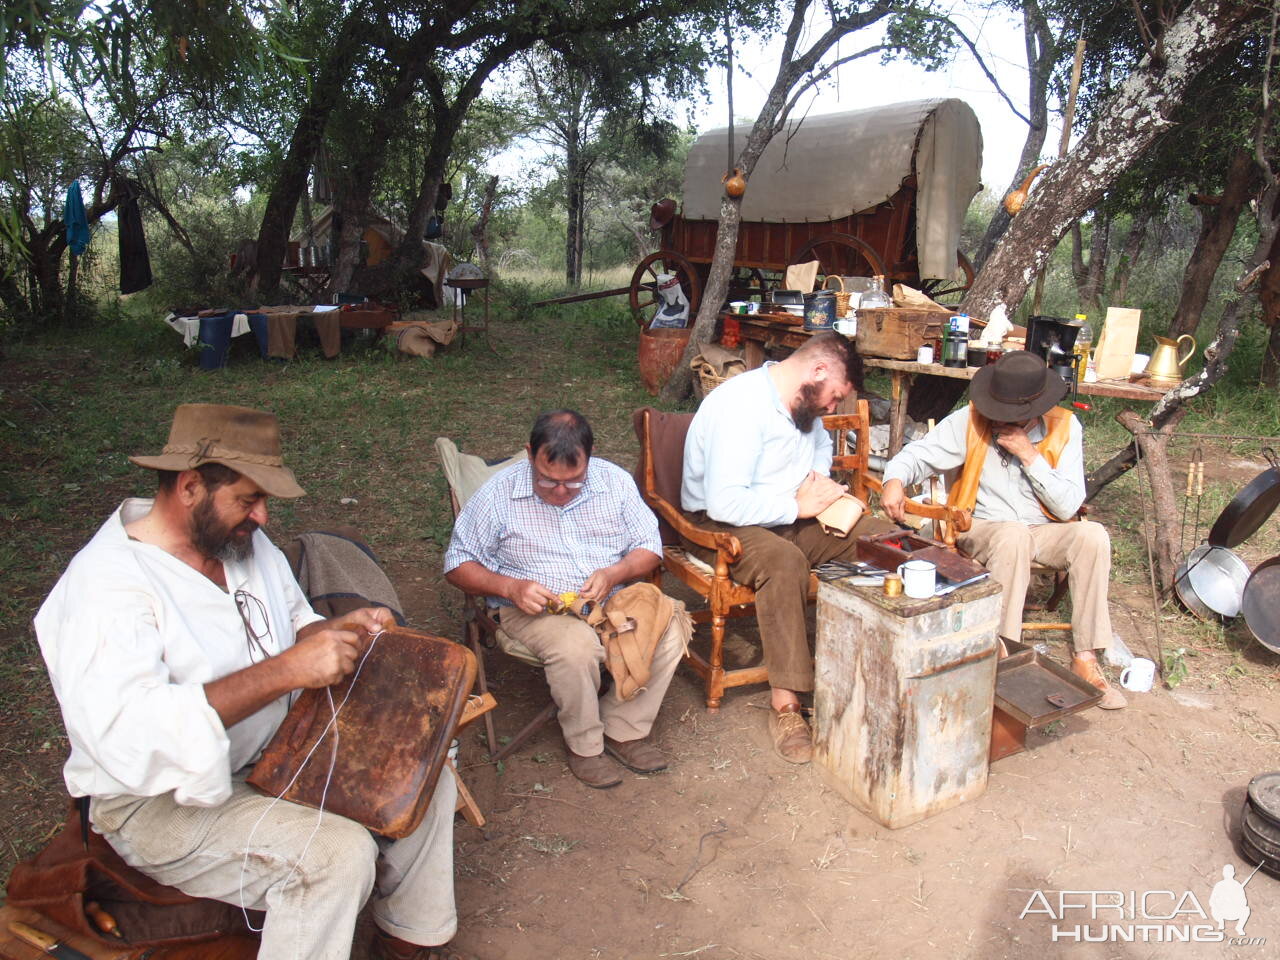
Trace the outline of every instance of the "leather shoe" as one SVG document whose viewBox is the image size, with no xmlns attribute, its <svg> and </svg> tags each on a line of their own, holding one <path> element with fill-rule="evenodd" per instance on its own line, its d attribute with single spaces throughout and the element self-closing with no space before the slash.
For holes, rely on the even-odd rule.
<svg viewBox="0 0 1280 960">
<path fill-rule="evenodd" d="M 649 774 L 666 769 L 667 761 L 657 749 L 645 739 L 621 742 L 605 736 L 604 741 L 604 750 L 627 768 L 639 774 Z"/>
<path fill-rule="evenodd" d="M 616 764 L 603 753 L 592 757 L 583 757 L 566 748 L 569 768 L 573 775 L 587 786 L 597 789 L 606 789 L 619 785 L 623 778 Z"/>
<path fill-rule="evenodd" d="M 780 757 L 788 762 L 798 764 L 810 762 L 812 755 L 812 737 L 810 729 L 801 712 L 801 706 L 797 703 L 785 705 L 781 710 L 769 710 L 769 730 L 775 751 Z"/>
<path fill-rule="evenodd" d="M 1075 657 L 1072 663 L 1072 672 L 1103 692 L 1103 696 L 1098 705 L 1101 709 L 1111 710 L 1124 708 L 1127 704 L 1127 700 L 1118 690 L 1111 686 L 1102 672 L 1100 665 L 1096 659 L 1083 659 Z"/>
<path fill-rule="evenodd" d="M 375 960 L 468 960 L 463 955 L 449 948 L 448 944 L 431 947 L 422 946 L 399 939 L 376 927 L 370 946 L 370 956 Z"/>
</svg>

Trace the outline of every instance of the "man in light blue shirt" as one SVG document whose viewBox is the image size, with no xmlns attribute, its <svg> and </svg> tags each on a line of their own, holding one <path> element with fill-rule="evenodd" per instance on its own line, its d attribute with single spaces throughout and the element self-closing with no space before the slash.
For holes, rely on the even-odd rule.
<svg viewBox="0 0 1280 960">
<path fill-rule="evenodd" d="M 685 443 L 681 497 L 683 509 L 699 527 L 733 533 L 742 543 L 743 554 L 730 571 L 735 580 L 756 590 L 757 619 L 771 690 L 770 732 L 775 749 L 788 762 L 807 763 L 812 753 L 812 735 L 801 713 L 799 693 L 813 691 L 813 660 L 806 635 L 805 614 L 811 565 L 834 559 L 855 559 L 857 537 L 887 530 L 891 525 L 864 516 L 845 539 L 825 533 L 814 518 L 847 491 L 829 477 L 834 445 L 820 418 L 832 412 L 853 390 L 849 372 L 856 359 L 849 340 L 837 333 L 817 334 L 788 358 L 727 380 L 704 399 L 690 426 Z M 711 554 L 686 541 L 689 550 L 707 560 Z"/>
<path fill-rule="evenodd" d="M 581 618 L 554 613 L 564 593 L 601 603 L 627 583 L 646 576 L 660 564 L 662 550 L 657 521 L 628 473 L 611 462 L 591 456 L 594 435 L 587 420 L 574 410 L 559 410 L 540 415 L 532 428 L 527 458 L 492 476 L 467 503 L 458 516 L 443 564 L 447 581 L 470 594 L 487 596 L 499 609 L 502 630 L 542 660 L 566 746 L 569 769 L 583 783 L 598 790 L 615 786 L 623 780 L 615 760 L 638 774 L 666 769 L 666 760 L 648 738 L 687 640 L 689 626 L 681 604 L 663 633 L 652 661 L 650 682 L 631 699 L 623 701 L 616 686 L 599 695 L 605 651 L 595 631 Z"/>
</svg>

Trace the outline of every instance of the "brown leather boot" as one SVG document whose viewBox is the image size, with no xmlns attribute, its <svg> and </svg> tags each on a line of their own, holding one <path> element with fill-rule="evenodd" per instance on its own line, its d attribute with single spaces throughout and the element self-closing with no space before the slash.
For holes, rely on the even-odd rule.
<svg viewBox="0 0 1280 960">
<path fill-rule="evenodd" d="M 667 769 L 667 762 L 660 751 L 645 739 L 620 742 L 606 736 L 604 740 L 604 751 L 632 771 L 641 774 L 648 774 Z"/>
<path fill-rule="evenodd" d="M 592 757 L 579 756 L 566 747 L 568 766 L 574 776 L 586 785 L 595 789 L 608 789 L 621 783 L 623 778 L 617 764 L 603 753 Z"/>
<path fill-rule="evenodd" d="M 812 735 L 808 724 L 803 717 L 800 704 L 793 703 L 776 710 L 771 709 L 769 715 L 769 729 L 775 752 L 783 759 L 791 763 L 800 764 L 810 762 L 812 755 Z"/>
<path fill-rule="evenodd" d="M 1083 659 L 1075 656 L 1072 663 L 1072 671 L 1095 687 L 1103 692 L 1103 697 L 1098 706 L 1103 709 L 1111 710 L 1124 708 L 1127 704 L 1127 699 L 1116 689 L 1110 685 L 1102 671 L 1097 659 Z"/>
</svg>

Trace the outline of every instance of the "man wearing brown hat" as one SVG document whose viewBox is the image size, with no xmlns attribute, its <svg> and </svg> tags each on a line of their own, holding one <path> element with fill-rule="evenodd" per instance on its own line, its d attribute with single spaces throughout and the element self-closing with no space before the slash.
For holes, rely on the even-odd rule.
<svg viewBox="0 0 1280 960">
<path fill-rule="evenodd" d="M 957 547 L 987 567 L 1004 589 L 1001 637 L 1020 640 L 1023 609 L 1033 561 L 1068 572 L 1072 601 L 1073 671 L 1105 692 L 1100 707 L 1113 710 L 1125 706 L 1126 700 L 1104 677 L 1096 653 L 1110 648 L 1113 637 L 1108 607 L 1110 544 L 1106 529 L 1096 522 L 1075 519 L 1085 497 L 1082 428 L 1074 414 L 1056 406 L 1068 392 L 1067 384 L 1036 355 L 1025 350 L 1006 353 L 996 364 L 979 369 L 970 386 L 970 405 L 949 415 L 931 433 L 905 447 L 885 468 L 882 505 L 891 518 L 904 520 L 905 487 L 941 473 L 948 474 L 948 503 L 972 514 L 972 528 L 957 537 Z"/>
<path fill-rule="evenodd" d="M 457 929 L 452 880 L 452 825 L 456 784 L 444 770 L 420 830 L 398 842 L 379 841 L 354 821 L 257 794 L 242 781 L 284 717 L 297 689 L 325 687 L 352 673 L 361 648 L 359 634 L 323 619 L 310 608 L 284 557 L 265 535 L 268 496 L 298 497 L 304 494 L 282 459 L 276 417 L 243 407 L 191 404 L 178 407 L 163 453 L 130 459 L 160 475 L 155 499 L 126 499 L 72 561 L 35 618 L 35 627 L 72 746 L 63 774 L 71 795 L 90 798 L 90 821 L 126 861 L 149 876 L 191 894 L 266 912 L 259 958 L 347 958 L 357 916 L 374 885 L 375 952 L 381 956 L 426 958 Z M 386 608 L 366 608 L 342 617 L 374 634 L 394 623 Z"/>
</svg>

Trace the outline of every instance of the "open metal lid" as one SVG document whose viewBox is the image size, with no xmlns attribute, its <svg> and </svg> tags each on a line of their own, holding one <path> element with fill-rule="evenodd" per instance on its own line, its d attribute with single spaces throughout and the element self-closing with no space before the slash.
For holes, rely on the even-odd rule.
<svg viewBox="0 0 1280 960">
<path fill-rule="evenodd" d="M 1270 467 L 1259 474 L 1235 496 L 1213 524 L 1207 541 L 1213 546 L 1234 547 L 1248 539 L 1268 520 L 1280 504 L 1280 464 L 1271 448 L 1264 448 L 1263 453 L 1271 463 Z"/>
</svg>

